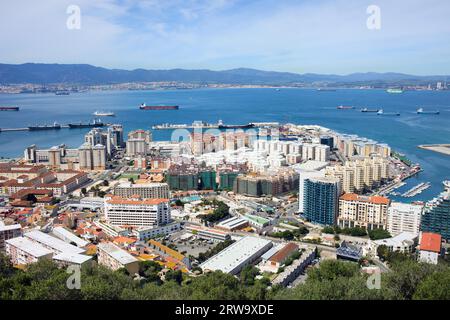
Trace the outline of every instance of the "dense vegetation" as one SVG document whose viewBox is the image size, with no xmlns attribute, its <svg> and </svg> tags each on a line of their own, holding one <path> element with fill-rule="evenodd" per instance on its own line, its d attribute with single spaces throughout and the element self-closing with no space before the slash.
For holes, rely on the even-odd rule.
<svg viewBox="0 0 450 320">
<path fill-rule="evenodd" d="M 331 227 L 333 226 L 327 226 L 322 229 L 323 233 L 339 235 L 340 234 L 353 236 L 357 237 L 358 236 L 366 236 L 367 234 L 366 230 L 363 228 L 359 227 L 345 228 L 341 228 L 337 226 Z"/>
<path fill-rule="evenodd" d="M 448 264 L 442 263 L 436 266 L 419 263 L 405 255 L 402 259 L 393 259 L 390 264 L 392 271 L 381 276 L 381 289 L 368 289 L 366 285 L 367 275 L 362 274 L 357 263 L 330 260 L 321 262 L 320 267 L 309 270 L 306 282 L 293 289 L 285 289 L 278 287 L 267 290 L 270 281 L 265 277 L 257 280 L 258 270 L 251 266 L 244 268 L 238 278 L 221 272 L 213 272 L 197 277 L 187 277 L 179 272 L 173 271 L 166 273 L 163 282 L 160 275 L 161 268 L 156 262 L 141 262 L 139 274 L 140 278 L 134 279 L 123 270 L 113 271 L 97 266 L 82 270 L 80 291 L 67 289 L 66 281 L 69 276 L 64 269 L 58 269 L 53 262 L 45 260 L 29 266 L 26 271 L 14 269 L 6 257 L 0 255 L 0 299 L 85 299 L 89 300 L 118 299 L 148 300 L 167 299 L 181 300 L 190 299 L 209 299 L 222 300 L 245 299 L 403 299 L 450 299 L 450 268 Z"/>
<path fill-rule="evenodd" d="M 236 241 L 233 240 L 226 240 L 224 241 L 217 244 L 217 245 L 205 252 L 200 252 L 197 258 L 198 262 L 201 263 L 207 260 L 211 257 L 215 255 Z"/>
<path fill-rule="evenodd" d="M 290 241 L 295 239 L 299 239 L 307 234 L 308 234 L 308 230 L 305 226 L 300 226 L 299 229 L 293 230 L 289 230 L 277 232 L 270 233 L 269 236 L 277 238 L 282 238 L 282 239 Z"/>
<path fill-rule="evenodd" d="M 204 222 L 206 222 L 213 223 L 219 221 L 229 216 L 229 206 L 224 203 L 225 202 L 215 200 L 206 202 L 208 200 L 204 200 L 205 204 L 211 205 L 215 207 L 214 211 L 210 214 L 201 215 L 197 216 Z"/>
</svg>

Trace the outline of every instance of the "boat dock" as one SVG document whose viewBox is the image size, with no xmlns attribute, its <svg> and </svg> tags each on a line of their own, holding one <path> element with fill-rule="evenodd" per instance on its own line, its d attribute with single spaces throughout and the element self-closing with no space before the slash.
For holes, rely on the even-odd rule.
<svg viewBox="0 0 450 320">
<path fill-rule="evenodd" d="M 12 132 L 27 131 L 31 131 L 29 127 L 25 127 L 23 128 L 0 128 L 0 132 Z M 68 125 L 61 125 L 59 129 L 68 129 L 71 127 Z M 42 130 L 43 131 L 52 131 L 58 129 L 56 128 L 48 128 L 50 129 Z M 108 126 L 112 124 L 106 124 L 105 122 L 104 126 Z M 95 128 L 93 127 L 85 127 L 88 128 Z"/>
<path fill-rule="evenodd" d="M 403 197 L 413 197 L 421 193 L 430 187 L 432 185 L 428 182 L 425 182 L 421 183 L 412 188 L 401 195 Z"/>
<path fill-rule="evenodd" d="M 260 128 L 271 128 L 278 127 L 280 124 L 277 122 L 258 122 L 250 123 L 242 125 L 238 124 L 223 124 L 220 119 L 217 124 L 212 124 L 200 121 L 195 121 L 191 124 L 172 124 L 166 123 L 152 126 L 152 129 L 157 130 L 165 130 L 186 129 L 237 129 Z"/>
</svg>

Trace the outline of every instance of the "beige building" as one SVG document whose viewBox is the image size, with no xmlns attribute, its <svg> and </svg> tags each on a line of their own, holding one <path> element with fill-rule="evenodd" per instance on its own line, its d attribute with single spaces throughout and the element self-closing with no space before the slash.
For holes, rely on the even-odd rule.
<svg viewBox="0 0 450 320">
<path fill-rule="evenodd" d="M 121 268 L 125 268 L 131 275 L 138 273 L 139 269 L 139 261 L 134 257 L 126 251 L 120 248 L 112 243 L 108 242 L 98 244 L 97 251 L 98 264 L 106 267 L 112 270 L 117 270 Z"/>
<path fill-rule="evenodd" d="M 137 184 L 133 184 L 129 182 L 119 184 L 119 185 L 114 188 L 114 195 L 119 196 L 125 198 L 130 198 L 135 195 L 137 195 L 145 199 L 169 199 L 169 187 L 167 183 L 155 183 Z"/>
<path fill-rule="evenodd" d="M 387 219 L 387 212 L 389 204 L 389 199 L 381 196 L 372 196 L 370 197 L 357 195 L 357 194 L 348 193 L 341 196 L 339 200 L 339 205 L 338 226 L 342 228 L 362 227 L 367 230 L 380 229 L 386 229 Z"/>
<path fill-rule="evenodd" d="M 326 168 L 326 176 L 336 177 L 340 179 L 343 187 L 343 191 L 347 193 L 360 193 L 365 189 L 370 189 L 377 185 L 379 185 L 382 181 L 390 178 L 388 167 L 388 162 L 385 158 L 378 157 L 359 158 L 346 162 L 345 165 L 331 166 Z"/>
<path fill-rule="evenodd" d="M 133 131 L 128 134 L 128 139 L 126 143 L 126 154 L 129 156 L 146 155 L 149 149 L 149 145 L 152 140 L 152 136 L 151 132 L 140 129 Z"/>
</svg>

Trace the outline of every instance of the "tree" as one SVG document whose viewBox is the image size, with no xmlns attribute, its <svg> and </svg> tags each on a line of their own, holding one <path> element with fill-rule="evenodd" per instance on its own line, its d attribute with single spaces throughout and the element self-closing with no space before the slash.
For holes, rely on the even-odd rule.
<svg viewBox="0 0 450 320">
<path fill-rule="evenodd" d="M 386 230 L 382 229 L 375 229 L 369 231 L 369 236 L 371 240 L 377 240 L 389 238 L 391 237 L 390 233 Z"/>
<path fill-rule="evenodd" d="M 245 285 L 250 286 L 254 284 L 255 282 L 255 277 L 259 274 L 259 270 L 255 267 L 251 265 L 247 265 L 241 270 L 240 275 L 240 281 Z"/>
<path fill-rule="evenodd" d="M 181 271 L 180 270 L 176 270 L 176 271 L 171 270 L 166 273 L 165 278 L 166 281 L 174 281 L 179 284 L 181 284 L 182 280 L 183 280 L 183 276 Z"/>
<path fill-rule="evenodd" d="M 84 196 L 87 192 L 86 188 L 82 187 L 84 188 L 81 188 L 81 192 Z"/>
<path fill-rule="evenodd" d="M 102 184 L 104 185 L 102 186 L 109 186 L 109 182 L 106 180 L 104 180 Z"/>
<path fill-rule="evenodd" d="M 330 234 L 334 234 L 335 232 L 334 228 L 330 226 L 327 226 L 322 229 L 322 233 Z"/>
<path fill-rule="evenodd" d="M 441 272 L 437 272 L 432 274 L 425 278 L 426 279 L 419 284 L 413 296 L 413 299 L 420 300 L 450 300 L 450 269 L 448 268 Z"/>
<path fill-rule="evenodd" d="M 383 261 L 387 260 L 389 252 L 388 247 L 385 245 L 379 245 L 377 249 L 377 256 Z"/>
<path fill-rule="evenodd" d="M 232 300 L 243 299 L 245 296 L 239 281 L 231 275 L 220 271 L 215 271 L 193 279 L 190 285 L 186 287 L 187 293 L 190 299 L 199 300 Z"/>
</svg>

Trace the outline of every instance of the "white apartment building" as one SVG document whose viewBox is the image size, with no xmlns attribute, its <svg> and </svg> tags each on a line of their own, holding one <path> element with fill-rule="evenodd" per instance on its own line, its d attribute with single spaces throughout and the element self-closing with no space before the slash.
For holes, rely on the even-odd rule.
<svg viewBox="0 0 450 320">
<path fill-rule="evenodd" d="M 22 233 L 20 224 L 8 225 L 4 225 L 2 221 L 0 221 L 0 250 L 4 250 L 5 246 L 5 241 L 16 237 L 20 237 Z"/>
<path fill-rule="evenodd" d="M 167 183 L 157 183 L 137 184 L 133 184 L 128 182 L 126 183 L 122 183 L 114 188 L 114 195 L 119 196 L 125 198 L 129 198 L 135 195 L 137 195 L 145 199 L 155 198 L 158 199 L 169 199 L 169 187 Z"/>
<path fill-rule="evenodd" d="M 53 255 L 53 251 L 47 249 L 41 245 L 30 240 L 30 239 L 22 237 L 17 237 L 5 241 L 6 254 L 8 255 L 12 264 L 17 265 L 25 265 L 37 262 L 42 259 L 51 259 Z"/>
<path fill-rule="evenodd" d="M 139 197 L 135 197 L 128 199 L 117 196 L 105 197 L 104 211 L 105 213 L 107 223 L 117 226 L 155 227 L 157 226 L 166 224 L 170 222 L 170 207 L 168 199 L 143 199 Z"/>
<path fill-rule="evenodd" d="M 388 210 L 387 221 L 387 229 L 391 235 L 395 236 L 396 235 L 403 232 L 409 232 L 417 235 L 419 234 L 421 218 L 423 207 L 422 205 L 408 204 L 406 203 L 392 202 Z"/>
<path fill-rule="evenodd" d="M 29 239 L 31 241 L 37 243 L 41 245 L 47 249 L 50 250 L 56 254 L 64 253 L 81 254 L 85 252 L 86 250 L 70 244 L 65 242 L 64 241 L 37 230 L 35 230 L 28 232 L 24 233 L 24 237 Z"/>
<path fill-rule="evenodd" d="M 364 249 L 364 255 L 377 255 L 377 251 L 378 247 L 382 245 L 386 246 L 388 251 L 392 252 L 411 253 L 415 246 L 418 238 L 418 236 L 414 234 L 406 232 L 403 232 L 392 238 L 383 239 L 379 240 L 369 240 L 366 247 Z"/>
</svg>

